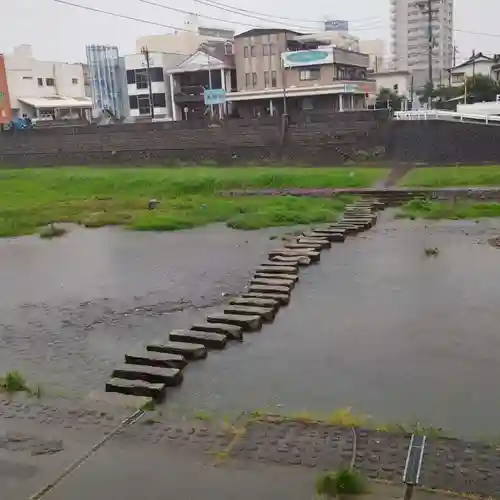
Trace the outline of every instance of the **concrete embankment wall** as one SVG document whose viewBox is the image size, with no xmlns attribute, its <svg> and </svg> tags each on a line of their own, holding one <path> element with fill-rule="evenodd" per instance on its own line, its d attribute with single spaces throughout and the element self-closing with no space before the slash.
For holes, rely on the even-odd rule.
<svg viewBox="0 0 500 500">
<path fill-rule="evenodd" d="M 440 121 L 391 121 L 385 113 L 363 111 L 302 116 L 285 128 L 278 119 L 252 120 L 230 120 L 222 124 L 209 126 L 206 122 L 188 122 L 76 127 L 71 127 L 0 134 L 0 166 L 13 167 L 64 165 L 165 165 L 183 162 L 195 164 L 285 164 L 334 166 L 352 163 L 465 164 L 500 162 L 500 128 L 486 125 Z"/>
</svg>

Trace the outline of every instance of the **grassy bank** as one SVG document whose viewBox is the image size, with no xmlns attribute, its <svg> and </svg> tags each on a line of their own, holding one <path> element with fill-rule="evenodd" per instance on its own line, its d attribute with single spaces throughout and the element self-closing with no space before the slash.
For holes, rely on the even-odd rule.
<svg viewBox="0 0 500 500">
<path fill-rule="evenodd" d="M 437 188 L 454 186 L 459 187 L 499 186 L 500 186 L 500 166 L 464 166 L 462 167 L 447 167 L 415 168 L 403 177 L 399 184 L 403 186 Z"/>
<path fill-rule="evenodd" d="M 500 217 L 500 203 L 480 203 L 467 201 L 447 202 L 441 201 L 413 200 L 402 206 L 397 215 L 398 218 L 406 218 L 415 219 L 419 218 L 426 219 L 451 219 L 455 220 L 464 219 L 477 219 L 487 217 Z"/>
<path fill-rule="evenodd" d="M 262 197 L 258 196 L 235 198 L 220 197 L 219 193 L 224 190 L 250 188 L 311 187 L 351 187 L 368 186 L 386 173 L 381 169 L 355 169 L 253 168 L 118 169 L 103 169 L 87 168 L 10 170 L 0 171 L 0 237 L 36 233 L 39 228 L 53 222 L 75 222 L 91 227 L 110 225 L 122 225 L 139 230 L 174 230 L 200 226 L 215 222 L 226 222 L 230 227 L 245 229 L 321 222 L 334 219 L 343 207 L 346 199 L 327 199 L 284 197 Z M 147 210 L 148 199 L 156 198 L 160 203 L 156 210 Z"/>
</svg>

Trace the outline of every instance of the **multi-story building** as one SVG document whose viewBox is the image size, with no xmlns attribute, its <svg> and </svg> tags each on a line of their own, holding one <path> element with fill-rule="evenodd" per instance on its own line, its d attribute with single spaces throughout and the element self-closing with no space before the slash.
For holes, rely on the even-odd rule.
<svg viewBox="0 0 500 500">
<path fill-rule="evenodd" d="M 95 117 L 100 117 L 108 115 L 118 118 L 127 118 L 129 111 L 124 59 L 120 57 L 118 47 L 114 46 L 98 45 L 88 45 L 86 48 L 87 62 L 90 79 L 90 86 L 93 105 L 93 113 Z"/>
<path fill-rule="evenodd" d="M 432 32 L 432 76 L 434 85 L 446 83 L 447 77 L 447 69 L 451 67 L 453 63 L 453 0 L 390 0 L 391 26 L 391 49 L 392 69 L 410 71 L 414 78 L 415 87 L 421 88 L 429 81 L 429 66 L 428 62 L 429 46 L 429 5 L 432 16 L 431 26 Z"/>
<path fill-rule="evenodd" d="M 11 109 L 13 117 L 26 115 L 32 118 L 43 119 L 91 119 L 92 100 L 85 96 L 85 87 L 83 65 L 79 63 L 68 63 L 40 61 L 35 59 L 30 45 L 23 45 L 13 49 L 11 53 L 4 54 L 5 65 Z"/>
<path fill-rule="evenodd" d="M 375 83 L 367 78 L 368 55 L 330 45 L 325 45 L 323 40 L 285 29 L 253 29 L 235 36 L 234 47 L 237 87 L 237 91 L 227 95 L 228 101 L 232 103 L 240 115 L 253 116 L 281 113 L 293 114 L 301 111 L 314 109 L 331 110 L 364 109 L 367 95 L 375 92 Z"/>
<path fill-rule="evenodd" d="M 172 119 L 173 113 L 170 96 L 171 92 L 169 78 L 166 71 L 175 67 L 187 57 L 183 55 L 147 51 L 142 53 L 125 55 L 125 63 L 127 87 L 127 93 L 129 101 L 130 117 L 135 119 L 140 118 L 161 118 Z"/>
<path fill-rule="evenodd" d="M 384 40 L 378 39 L 371 40 L 359 40 L 359 51 L 363 53 L 368 54 L 369 58 L 369 70 L 376 72 L 381 72 L 387 70 L 386 59 L 386 46 Z"/>
</svg>

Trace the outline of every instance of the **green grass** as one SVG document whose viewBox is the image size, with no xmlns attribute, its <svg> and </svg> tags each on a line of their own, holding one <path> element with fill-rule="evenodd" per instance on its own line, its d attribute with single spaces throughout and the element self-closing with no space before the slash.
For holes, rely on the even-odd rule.
<svg viewBox="0 0 500 500">
<path fill-rule="evenodd" d="M 436 220 L 443 219 L 451 219 L 455 220 L 464 219 L 477 219 L 487 217 L 500 217 L 500 203 L 485 202 L 481 203 L 462 200 L 455 202 L 420 200 L 415 199 L 402 206 L 400 211 L 397 215 L 398 218 L 420 219 L 432 219 Z"/>
<path fill-rule="evenodd" d="M 232 189 L 300 187 L 307 188 L 368 186 L 386 173 L 385 169 L 309 168 L 191 168 L 179 169 L 56 168 L 46 169 L 0 170 L 0 237 L 37 233 L 41 227 L 58 222 L 74 222 L 90 227 L 101 227 L 107 225 L 122 225 L 131 229 L 167 231 L 191 228 L 221 221 L 236 229 L 253 229 L 328 221 L 334 219 L 345 204 L 353 198 L 345 197 L 336 199 L 274 196 L 220 197 L 219 192 Z M 156 210 L 147 210 L 148 200 L 154 198 L 161 202 Z"/>
<path fill-rule="evenodd" d="M 444 187 L 453 187 L 500 186 L 500 166 L 464 166 L 462 167 L 443 167 L 421 168 L 415 168 L 410 171 L 401 180 L 399 184 L 403 186 L 439 188 Z"/>
</svg>

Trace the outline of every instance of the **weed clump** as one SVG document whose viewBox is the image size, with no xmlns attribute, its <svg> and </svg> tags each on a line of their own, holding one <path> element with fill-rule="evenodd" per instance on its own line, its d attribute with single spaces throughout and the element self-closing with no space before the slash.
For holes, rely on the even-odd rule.
<svg viewBox="0 0 500 500">
<path fill-rule="evenodd" d="M 341 498 L 347 495 L 359 495 L 366 492 L 366 487 L 365 482 L 360 473 L 354 470 L 346 469 L 342 469 L 335 472 L 329 472 L 321 475 L 316 482 L 316 493 L 321 496 L 328 499 L 335 498 Z"/>
</svg>

